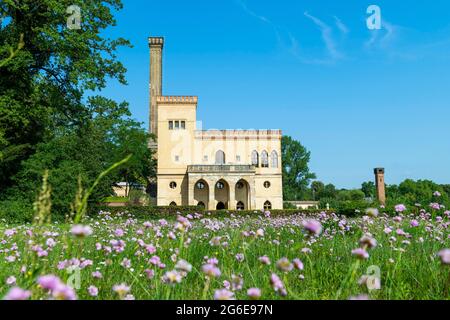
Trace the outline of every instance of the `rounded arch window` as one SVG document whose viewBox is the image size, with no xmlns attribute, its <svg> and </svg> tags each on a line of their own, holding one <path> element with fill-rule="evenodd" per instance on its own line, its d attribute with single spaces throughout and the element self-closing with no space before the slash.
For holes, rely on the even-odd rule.
<svg viewBox="0 0 450 320">
<path fill-rule="evenodd" d="M 216 210 L 222 210 L 226 209 L 226 207 L 224 203 L 223 202 L 219 202 L 216 207 Z"/>
<path fill-rule="evenodd" d="M 200 201 L 201 202 L 198 202 L 197 206 L 203 208 L 204 209 L 206 207 L 204 202 Z"/>
<path fill-rule="evenodd" d="M 264 187 L 268 189 L 269 188 L 271 187 L 271 183 L 269 181 L 265 181 L 264 183 Z"/>
<path fill-rule="evenodd" d="M 264 210 L 270 210 L 272 209 L 272 205 L 270 201 L 266 201 L 264 204 Z"/>
<path fill-rule="evenodd" d="M 216 165 L 224 165 L 225 163 L 225 153 L 221 150 L 217 151 L 216 154 L 215 161 Z"/>
<path fill-rule="evenodd" d="M 269 167 L 269 163 L 268 154 L 266 151 L 263 151 L 261 154 L 261 167 L 266 168 L 268 168 Z"/>
<path fill-rule="evenodd" d="M 173 206 L 171 207 L 177 206 L 176 202 L 171 202 L 169 206 Z"/>
<path fill-rule="evenodd" d="M 224 183 L 219 181 L 218 183 L 217 181 L 216 188 L 219 189 L 224 189 L 225 187 Z"/>
<path fill-rule="evenodd" d="M 278 168 L 278 153 L 274 150 L 273 152 L 272 150 L 271 157 L 271 167 L 274 168 Z"/>
<path fill-rule="evenodd" d="M 196 186 L 197 189 L 202 190 L 206 188 L 206 186 L 204 182 L 201 181 L 197 183 Z"/>
<path fill-rule="evenodd" d="M 236 206 L 237 210 L 244 210 L 245 208 L 245 206 L 243 202 L 241 201 L 239 201 Z"/>
<path fill-rule="evenodd" d="M 177 185 L 177 183 L 173 181 L 171 183 L 170 181 L 169 187 L 172 189 L 176 189 Z"/>
<path fill-rule="evenodd" d="M 259 165 L 259 156 L 257 151 L 255 149 L 252 153 L 251 158 L 251 164 L 256 167 L 260 166 Z"/>
</svg>

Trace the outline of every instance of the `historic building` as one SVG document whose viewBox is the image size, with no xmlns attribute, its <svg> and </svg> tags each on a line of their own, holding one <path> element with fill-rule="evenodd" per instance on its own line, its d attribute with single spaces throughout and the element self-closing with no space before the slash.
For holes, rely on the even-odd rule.
<svg viewBox="0 0 450 320">
<path fill-rule="evenodd" d="M 156 142 L 149 147 L 156 148 L 158 161 L 157 174 L 157 206 L 178 205 L 201 205 L 210 210 L 223 209 L 283 209 L 282 188 L 281 147 L 281 130 L 201 130 L 196 117 L 198 96 L 163 96 L 162 91 L 162 58 L 164 39 L 160 37 L 149 37 L 150 55 L 150 132 L 156 135 Z"/>
</svg>

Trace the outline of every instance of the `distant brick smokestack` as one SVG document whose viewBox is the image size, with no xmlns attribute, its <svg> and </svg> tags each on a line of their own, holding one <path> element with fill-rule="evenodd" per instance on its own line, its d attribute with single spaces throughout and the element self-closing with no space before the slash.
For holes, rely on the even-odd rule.
<svg viewBox="0 0 450 320">
<path fill-rule="evenodd" d="M 383 205 L 385 205 L 386 201 L 385 188 L 385 182 L 384 177 L 385 169 L 383 168 L 375 168 L 374 170 L 377 198 L 379 202 Z"/>
</svg>

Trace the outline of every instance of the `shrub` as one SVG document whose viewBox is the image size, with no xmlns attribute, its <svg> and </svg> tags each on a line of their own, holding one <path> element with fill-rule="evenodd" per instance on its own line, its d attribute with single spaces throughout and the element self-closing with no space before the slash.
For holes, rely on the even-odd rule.
<svg viewBox="0 0 450 320">
<path fill-rule="evenodd" d="M 365 210 L 371 207 L 378 206 L 373 203 L 368 202 L 363 200 L 361 201 L 362 200 L 358 201 L 341 201 L 337 203 L 336 212 L 336 214 L 348 216 L 350 217 L 353 216 L 361 215 L 365 213 Z"/>
<path fill-rule="evenodd" d="M 145 195 L 141 190 L 135 189 L 131 189 L 129 192 L 129 204 L 132 205 L 139 205 L 143 199 L 142 199 Z"/>
<path fill-rule="evenodd" d="M 286 209 L 296 209 L 296 206 L 293 204 L 289 202 L 284 202 L 283 204 L 283 208 Z"/>
<path fill-rule="evenodd" d="M 32 222 L 33 216 L 33 207 L 31 203 L 27 202 L 22 199 L 7 199 L 9 200 L 0 201 L 0 219 L 4 219 L 8 223 L 25 223 Z"/>
<path fill-rule="evenodd" d="M 154 217 L 159 218 L 164 218 L 170 216 L 175 216 L 178 214 L 184 215 L 189 214 L 200 213 L 206 216 L 217 217 L 226 217 L 232 214 L 241 216 L 256 215 L 262 215 L 265 213 L 260 210 L 206 210 L 202 207 L 192 206 L 162 206 L 158 207 L 152 206 L 138 206 L 130 205 L 123 207 L 110 207 L 103 205 L 99 205 L 90 207 L 89 214 L 94 215 L 98 214 L 99 211 L 104 211 L 112 213 L 110 214 L 115 214 L 127 211 L 140 218 Z M 270 210 L 271 216 L 285 216 L 302 213 L 305 214 L 315 214 L 319 212 L 325 212 L 325 210 L 307 209 L 308 210 L 298 209 L 284 209 L 282 210 Z M 327 213 L 331 213 L 331 209 L 330 211 Z"/>
</svg>

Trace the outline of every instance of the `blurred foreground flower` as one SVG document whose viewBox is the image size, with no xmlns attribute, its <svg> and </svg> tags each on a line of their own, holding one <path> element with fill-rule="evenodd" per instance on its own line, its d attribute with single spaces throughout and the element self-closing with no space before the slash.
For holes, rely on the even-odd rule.
<svg viewBox="0 0 450 320">
<path fill-rule="evenodd" d="M 71 233 L 75 236 L 81 238 L 89 236 L 93 233 L 92 228 L 89 226 L 78 225 L 74 225 L 71 229 Z"/>
<path fill-rule="evenodd" d="M 26 300 L 30 298 L 31 294 L 31 292 L 27 290 L 24 290 L 18 287 L 14 287 L 12 288 L 11 288 L 4 298 L 4 300 Z"/>
</svg>

